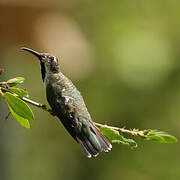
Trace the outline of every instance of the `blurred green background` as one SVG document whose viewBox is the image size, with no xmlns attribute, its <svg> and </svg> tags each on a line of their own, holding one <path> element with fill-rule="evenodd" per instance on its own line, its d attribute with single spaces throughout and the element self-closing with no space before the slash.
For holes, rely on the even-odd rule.
<svg viewBox="0 0 180 180">
<path fill-rule="evenodd" d="M 59 57 L 62 71 L 70 78 L 82 93 L 93 120 L 99 122 L 121 127 L 146 129 L 150 128 L 166 131 L 180 138 L 179 130 L 180 126 L 180 48 L 180 1 L 172 0 L 131 1 L 127 0 L 108 1 L 104 0 L 95 1 L 91 0 L 30 0 L 0 0 L 0 67 L 5 69 L 5 73 L 0 77 L 0 81 L 19 76 L 25 77 L 25 87 L 29 91 L 31 98 L 40 102 L 47 103 L 45 96 L 45 90 L 41 79 L 39 63 L 32 55 L 21 52 L 18 48 L 25 46 L 44 52 L 50 52 Z M 61 179 L 96 180 L 124 179 L 129 180 L 161 180 L 180 179 L 180 170 L 179 143 L 171 145 L 165 145 L 138 140 L 139 146 L 136 150 L 131 150 L 124 146 L 114 145 L 112 150 L 109 154 L 104 153 L 93 159 L 88 159 L 84 156 L 79 147 L 64 129 L 57 119 L 33 107 L 36 119 L 29 130 L 23 128 L 11 118 L 5 122 L 4 118 L 8 112 L 7 106 L 1 97 L 0 102 L 0 180 L 57 180 Z"/>
</svg>

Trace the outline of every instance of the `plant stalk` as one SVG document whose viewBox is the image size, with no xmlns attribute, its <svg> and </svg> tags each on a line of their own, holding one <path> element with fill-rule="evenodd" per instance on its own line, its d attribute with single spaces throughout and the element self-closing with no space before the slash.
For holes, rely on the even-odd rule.
<svg viewBox="0 0 180 180">
<path fill-rule="evenodd" d="M 4 87 L 3 86 L 2 88 L 0 83 L 0 88 L 3 93 L 8 92 L 14 95 L 22 100 L 27 103 L 28 103 L 33 106 L 37 107 L 45 111 L 50 113 L 53 117 L 54 115 L 52 109 L 46 108 L 48 107 L 44 104 L 39 103 L 35 101 L 25 97 L 22 97 L 13 92 L 12 92 L 8 89 Z M 101 124 L 96 122 L 94 122 L 95 126 L 97 126 L 99 128 L 105 127 L 115 130 L 115 131 L 119 131 L 120 133 L 124 133 L 129 134 L 133 136 L 138 136 L 144 138 L 146 138 L 145 131 L 136 129 L 128 130 L 129 129 L 115 127 Z"/>
</svg>

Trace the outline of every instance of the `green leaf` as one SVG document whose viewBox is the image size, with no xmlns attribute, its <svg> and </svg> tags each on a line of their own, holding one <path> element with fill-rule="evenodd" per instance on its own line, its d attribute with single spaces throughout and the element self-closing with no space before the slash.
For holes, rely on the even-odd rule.
<svg viewBox="0 0 180 180">
<path fill-rule="evenodd" d="M 176 137 L 169 134 L 165 132 L 161 131 L 154 130 L 150 130 L 150 131 L 147 135 L 146 141 L 147 140 L 151 140 L 159 142 L 159 143 L 168 144 L 176 143 L 177 142 L 177 138 Z"/>
<path fill-rule="evenodd" d="M 132 150 L 133 149 L 137 147 L 137 143 L 132 139 L 128 139 L 124 137 L 117 131 L 110 128 L 105 125 L 101 127 L 100 126 L 100 130 L 103 135 L 113 143 L 116 143 L 129 146 Z"/>
<path fill-rule="evenodd" d="M 14 119 L 16 119 L 20 124 L 22 126 L 26 128 L 30 128 L 30 124 L 28 120 L 29 119 L 24 118 L 21 116 L 20 116 L 14 112 L 10 106 L 8 106 L 11 113 Z"/>
<path fill-rule="evenodd" d="M 15 86 L 18 84 L 20 84 L 24 82 L 24 78 L 22 77 L 15 77 L 17 78 L 9 79 L 7 82 L 7 83 L 10 87 Z"/>
<path fill-rule="evenodd" d="M 8 106 L 10 110 L 10 111 L 15 119 L 22 125 L 27 128 L 30 126 L 28 125 L 29 121 L 34 120 L 34 116 L 32 111 L 27 104 L 20 99 L 15 96 L 12 94 L 8 92 L 4 93 L 4 96 L 8 104 Z M 28 124 L 27 122 L 28 121 Z"/>
<path fill-rule="evenodd" d="M 29 97 L 28 92 L 25 90 L 21 88 L 13 87 L 11 87 L 8 89 L 21 97 Z"/>
</svg>

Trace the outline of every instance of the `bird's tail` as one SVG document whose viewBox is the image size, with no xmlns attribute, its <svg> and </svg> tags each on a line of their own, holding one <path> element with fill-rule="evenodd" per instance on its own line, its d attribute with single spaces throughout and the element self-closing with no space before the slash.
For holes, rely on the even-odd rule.
<svg viewBox="0 0 180 180">
<path fill-rule="evenodd" d="M 82 129 L 81 133 L 76 136 L 77 140 L 85 154 L 87 155 L 87 157 L 91 158 L 92 156 L 95 157 L 102 151 L 107 152 L 111 150 L 112 146 L 108 140 L 103 136 L 99 130 L 95 125 L 91 123 L 90 127 L 85 127 L 87 126 L 82 127 Z"/>
</svg>

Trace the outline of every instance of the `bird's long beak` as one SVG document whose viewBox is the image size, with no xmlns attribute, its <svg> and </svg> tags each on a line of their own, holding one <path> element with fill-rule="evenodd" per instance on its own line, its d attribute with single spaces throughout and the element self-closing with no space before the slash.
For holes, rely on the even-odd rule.
<svg viewBox="0 0 180 180">
<path fill-rule="evenodd" d="M 38 57 L 39 60 L 42 60 L 42 54 L 32 49 L 24 47 L 23 47 L 19 49 L 29 52 L 37 57 Z"/>
</svg>

